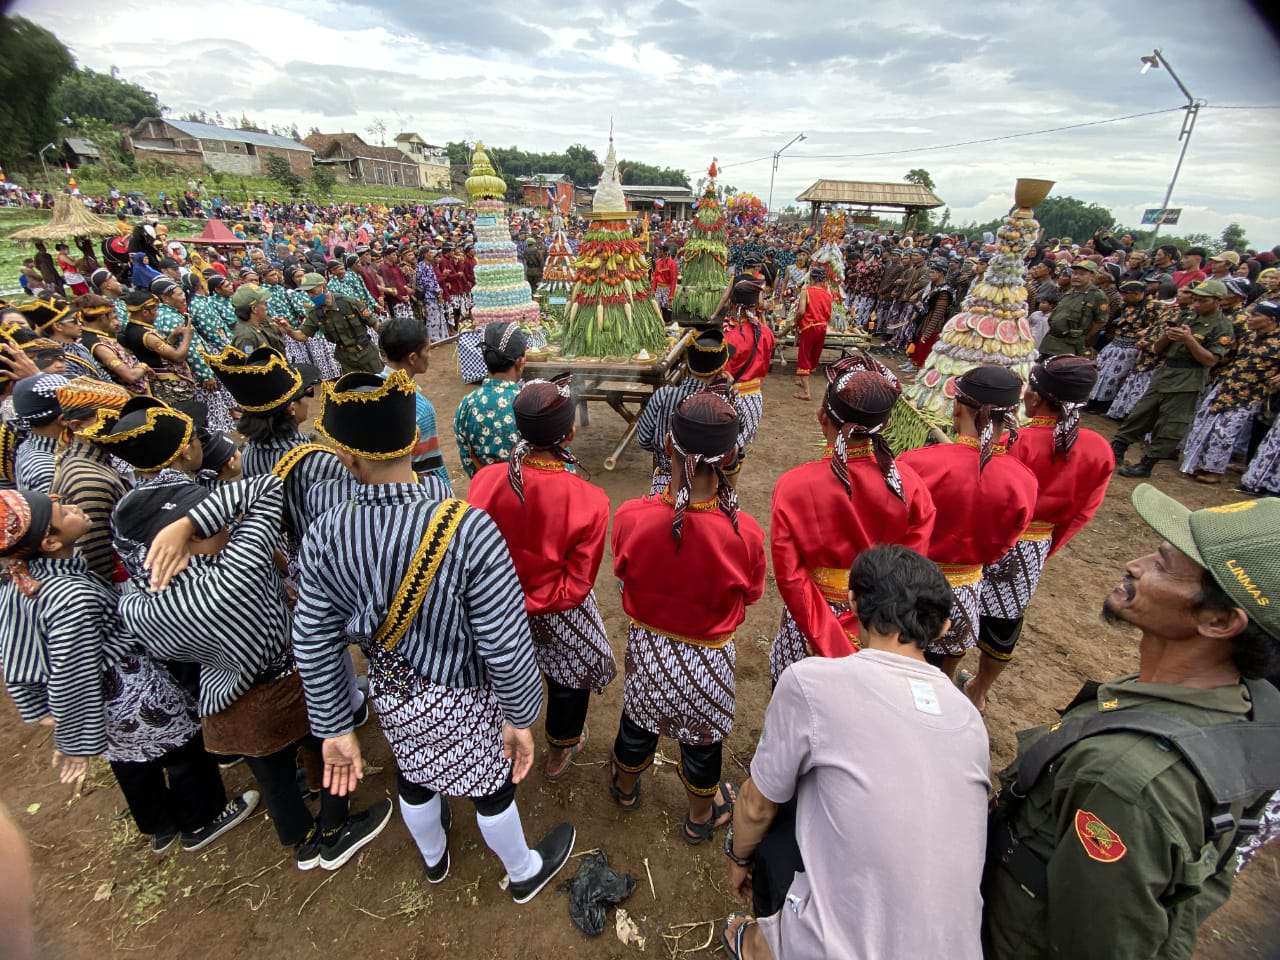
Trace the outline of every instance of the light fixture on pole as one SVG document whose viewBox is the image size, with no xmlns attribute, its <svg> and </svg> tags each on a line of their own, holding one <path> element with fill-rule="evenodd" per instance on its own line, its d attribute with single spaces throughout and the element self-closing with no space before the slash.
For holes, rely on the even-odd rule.
<svg viewBox="0 0 1280 960">
<path fill-rule="evenodd" d="M 768 201 L 766 208 L 767 215 L 772 216 L 772 198 L 774 183 L 774 179 L 779 163 L 779 158 L 782 152 L 798 141 L 802 141 L 806 139 L 805 133 L 801 132 L 786 144 L 773 153 L 770 185 Z"/>
<path fill-rule="evenodd" d="M 1188 147 L 1199 109 L 1204 105 L 1204 101 L 1194 97 L 1182 82 L 1160 50 L 1156 48 L 1152 54 L 1140 58 L 1143 65 L 1139 73 L 1144 74 L 1150 69 L 1163 67 L 1174 81 L 1180 91 L 1187 99 L 1182 127 L 1178 137 L 1182 144 L 1177 162 L 1162 203 L 1159 216 L 1153 227 L 1151 249 L 1155 247 L 1157 237 L 1172 195 Z"/>
<path fill-rule="evenodd" d="M 44 153 L 49 150 L 55 148 L 56 144 L 51 142 L 40 149 L 38 153 L 47 186 L 50 192 L 53 192 L 53 185 L 48 172 L 44 157 Z"/>
</svg>

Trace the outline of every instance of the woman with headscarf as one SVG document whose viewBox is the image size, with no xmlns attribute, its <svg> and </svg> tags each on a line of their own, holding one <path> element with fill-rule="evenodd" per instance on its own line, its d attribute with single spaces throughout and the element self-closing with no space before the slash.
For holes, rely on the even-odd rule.
<svg viewBox="0 0 1280 960">
<path fill-rule="evenodd" d="M 1003 559 L 984 568 L 978 638 L 981 656 L 976 677 L 962 671 L 956 680 L 981 712 L 992 684 L 1010 660 L 1021 631 L 1025 612 L 1034 594 L 1045 562 L 1083 529 L 1101 505 L 1114 470 L 1115 459 L 1106 438 L 1080 426 L 1081 413 L 1099 374 L 1093 360 L 1062 354 L 1042 361 L 1033 367 L 1022 403 L 1031 424 L 1021 432 L 1009 455 L 1027 466 L 1037 478 L 1038 491 L 1030 525 Z"/>
<path fill-rule="evenodd" d="M 897 380 L 885 367 L 865 355 L 843 359 L 827 369 L 829 380 L 817 418 L 826 442 L 822 459 L 789 470 L 780 477 L 772 495 L 770 546 L 774 576 L 784 603 L 783 617 L 769 655 L 771 676 L 775 684 L 786 666 L 810 654 L 839 658 L 858 649 L 848 600 L 850 567 L 859 553 L 876 544 L 900 544 L 921 553 L 927 549 L 936 511 L 930 493 L 913 469 L 897 464 L 883 434 L 900 391 Z"/>
<path fill-rule="evenodd" d="M 203 358 L 203 353 L 217 353 L 221 348 L 218 344 L 206 341 L 198 328 L 188 347 L 187 362 L 198 384 L 194 397 L 206 405 L 206 427 L 217 432 L 230 432 L 235 426 L 231 411 L 235 405 L 229 393 L 222 387 Z M 161 336 L 170 336 L 185 325 L 195 327 L 194 320 L 187 316 L 187 301 L 182 285 L 162 275 L 152 283 L 151 291 L 160 301 L 156 314 L 155 328 Z M 212 337 L 215 331 L 209 330 Z"/>
<path fill-rule="evenodd" d="M 703 390 L 687 398 L 677 407 L 666 443 L 672 460 L 672 483 L 661 495 L 628 501 L 615 514 L 612 538 L 614 572 L 622 585 L 622 607 L 630 619 L 626 652 L 627 670 L 622 714 L 613 752 L 611 795 L 624 811 L 635 811 L 641 803 L 640 775 L 652 763 L 661 735 L 680 742 L 679 773 L 688 793 L 688 813 L 678 834 L 689 844 L 702 843 L 730 818 L 736 793 L 732 784 L 720 781 L 723 740 L 732 730 L 735 700 L 735 632 L 745 619 L 745 608 L 758 601 L 763 592 L 766 567 L 763 532 L 754 519 L 738 510 L 737 496 L 724 471 L 737 458 L 739 422 L 735 408 L 714 390 Z"/>
<path fill-rule="evenodd" d="M 591 692 L 602 693 L 618 671 L 593 590 L 604 547 L 610 510 L 607 494 L 572 471 L 580 464 L 567 446 L 573 440 L 575 405 L 570 392 L 570 376 L 566 374 L 551 381 L 529 380 L 513 401 L 513 412 L 520 439 L 506 463 L 491 464 L 475 474 L 469 490 L 468 501 L 489 513 L 507 541 L 524 594 L 535 654 L 547 685 L 546 737 L 548 745 L 545 777 L 553 782 L 562 778 L 587 741 L 586 719 Z"/>
</svg>

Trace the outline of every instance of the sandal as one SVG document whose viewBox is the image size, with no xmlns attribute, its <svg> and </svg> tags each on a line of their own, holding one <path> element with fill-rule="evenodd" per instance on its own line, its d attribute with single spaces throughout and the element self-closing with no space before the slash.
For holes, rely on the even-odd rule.
<svg viewBox="0 0 1280 960">
<path fill-rule="evenodd" d="M 729 914 L 721 929 L 722 946 L 730 960 L 741 960 L 743 944 L 746 930 L 759 922 L 744 913 L 734 912 Z M 734 930 L 732 944 L 729 938 L 729 929 L 735 920 L 746 920 Z"/>
<path fill-rule="evenodd" d="M 613 766 L 611 772 L 611 783 L 609 787 L 609 792 L 619 808 L 628 813 L 634 812 L 641 807 L 643 801 L 642 792 L 642 779 L 637 779 L 636 784 L 630 792 L 624 792 L 617 786 L 618 768 Z"/>
<path fill-rule="evenodd" d="M 545 779 L 551 782 L 556 782 L 562 779 L 569 771 L 574 761 L 589 740 L 589 731 L 585 722 L 577 743 L 571 747 L 568 756 L 560 770 L 554 774 L 544 769 Z"/>
<path fill-rule="evenodd" d="M 969 681 L 976 679 L 976 675 L 969 671 L 960 668 L 953 678 L 953 683 L 963 694 Z"/>
<path fill-rule="evenodd" d="M 711 839 L 722 817 L 733 812 L 736 796 L 736 789 L 730 781 L 722 781 L 718 789 L 728 798 L 724 804 L 717 804 L 713 798 L 710 818 L 703 823 L 695 823 L 686 815 L 681 831 L 681 835 L 687 844 L 696 845 Z"/>
</svg>

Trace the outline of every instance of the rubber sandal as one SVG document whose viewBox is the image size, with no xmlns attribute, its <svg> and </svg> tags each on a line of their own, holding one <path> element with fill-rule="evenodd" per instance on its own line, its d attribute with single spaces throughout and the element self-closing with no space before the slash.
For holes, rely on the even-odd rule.
<svg viewBox="0 0 1280 960">
<path fill-rule="evenodd" d="M 703 823 L 695 823 L 687 815 L 681 829 L 681 835 L 687 844 L 697 845 L 712 838 L 721 818 L 727 813 L 732 813 L 736 799 L 736 788 L 730 781 L 721 781 L 719 789 L 728 799 L 724 804 L 717 804 L 713 798 L 710 817 Z"/>
<path fill-rule="evenodd" d="M 642 787 L 642 781 L 637 779 L 635 786 L 629 793 L 621 790 L 617 785 L 618 770 L 615 765 L 611 770 L 611 783 L 609 787 L 609 793 L 619 808 L 628 813 L 634 812 L 641 807 L 643 802 Z"/>
<path fill-rule="evenodd" d="M 738 912 L 734 912 L 729 914 L 721 929 L 721 941 L 726 954 L 731 960 L 741 960 L 743 943 L 746 930 L 759 922 L 754 919 L 750 918 L 748 914 Z M 732 944 L 729 939 L 729 926 L 738 919 L 746 920 L 735 930 Z"/>
<path fill-rule="evenodd" d="M 584 723 L 582 732 L 578 741 L 570 750 L 568 757 L 560 771 L 554 775 L 544 770 L 545 779 L 551 782 L 557 782 L 567 775 L 574 761 L 589 740 L 589 734 L 588 725 Z"/>
<path fill-rule="evenodd" d="M 953 678 L 954 685 L 964 694 L 965 688 L 970 680 L 976 679 L 976 675 L 966 670 L 960 669 Z"/>
</svg>

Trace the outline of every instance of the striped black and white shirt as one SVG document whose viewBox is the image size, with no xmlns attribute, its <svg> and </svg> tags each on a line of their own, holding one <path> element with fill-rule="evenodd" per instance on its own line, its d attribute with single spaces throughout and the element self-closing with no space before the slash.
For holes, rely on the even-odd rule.
<svg viewBox="0 0 1280 960">
<path fill-rule="evenodd" d="M 334 507 L 314 521 L 303 542 L 298 598 L 293 629 L 294 652 L 303 681 L 313 733 L 323 739 L 352 731 L 349 682 L 340 657 L 349 641 L 367 645 L 387 615 L 397 589 L 439 503 L 422 483 L 360 486 L 352 500 Z M 417 615 L 396 650 L 427 682 L 455 689 L 491 685 L 508 722 L 519 729 L 533 725 L 542 707 L 542 682 L 534 656 L 521 587 L 503 537 L 493 520 L 478 508 L 465 513 Z"/>
<path fill-rule="evenodd" d="M 706 382 L 687 374 L 677 384 L 660 386 L 645 404 L 638 418 L 636 441 L 639 446 L 653 454 L 655 468 L 658 472 L 670 474 L 671 466 L 665 445 L 676 409 L 687 397 L 708 387 Z M 730 401 L 738 412 L 740 424 L 746 426 L 737 392 L 733 390 Z"/>
<path fill-rule="evenodd" d="M 84 511 L 92 523 L 90 530 L 76 542 L 76 553 L 85 559 L 91 571 L 106 580 L 112 580 L 117 564 L 117 556 L 114 548 L 110 523 L 111 514 L 119 500 L 127 493 L 130 485 L 112 464 L 112 457 L 104 449 L 79 439 L 73 439 L 60 455 L 57 461 L 51 492 Z"/>
<path fill-rule="evenodd" d="M 293 533 L 289 540 L 299 543 L 315 516 L 307 511 L 307 493 L 314 484 L 331 480 L 351 480 L 352 476 L 334 453 L 315 453 L 307 456 L 293 468 L 285 482 L 284 497 L 284 518 Z M 288 434 L 262 441 L 247 441 L 242 449 L 242 474 L 246 478 L 270 474 L 279 461 L 291 450 L 298 446 L 315 441 L 295 430 Z"/>
<path fill-rule="evenodd" d="M 58 438 L 45 436 L 30 432 L 18 448 L 14 462 L 15 483 L 18 488 L 48 494 L 53 484 L 58 445 Z"/>
<path fill-rule="evenodd" d="M 6 685 L 24 722 L 36 722 L 50 715 L 54 720 L 54 745 L 68 756 L 96 756 L 107 748 L 104 672 L 135 649 L 116 617 L 117 594 L 104 580 L 91 572 L 83 558 L 50 559 L 41 557 L 29 561 L 30 572 L 41 585 L 34 599 L 23 595 L 11 581 L 0 587 L 0 652 Z"/>
<path fill-rule="evenodd" d="M 155 594 L 144 588 L 120 598 L 120 616 L 127 628 L 156 659 L 194 663 L 200 666 L 199 714 L 203 717 L 222 712 L 260 677 L 277 672 L 287 662 L 290 616 L 273 556 L 280 543 L 279 525 L 283 498 L 282 482 L 270 474 L 220 486 L 187 515 L 199 536 L 206 538 L 235 522 L 228 545 L 219 554 L 191 556 L 188 568 L 173 578 L 165 590 Z"/>
</svg>

